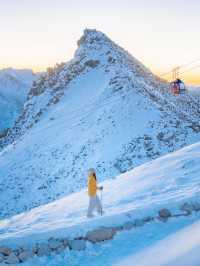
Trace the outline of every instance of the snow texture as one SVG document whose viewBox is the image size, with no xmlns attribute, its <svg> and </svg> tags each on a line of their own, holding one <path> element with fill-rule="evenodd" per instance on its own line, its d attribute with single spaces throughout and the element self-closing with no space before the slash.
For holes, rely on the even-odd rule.
<svg viewBox="0 0 200 266">
<path fill-rule="evenodd" d="M 0 155 L 0 217 L 4 218 L 63 197 L 86 186 L 87 180 L 87 169 L 92 167 L 96 169 L 100 181 L 111 178 L 146 162 L 190 144 L 194 143 L 200 139 L 200 129 L 199 118 L 200 103 L 197 98 L 189 94 L 175 97 L 169 93 L 167 84 L 156 77 L 137 60 L 113 42 L 102 33 L 94 30 L 86 30 L 78 43 L 78 48 L 74 57 L 70 62 L 58 65 L 50 70 L 35 82 L 30 91 L 22 113 L 7 137 L 0 140 L 0 146 L 4 147 Z"/>
<path fill-rule="evenodd" d="M 146 216 L 155 216 L 160 209 L 165 207 L 176 213 L 180 213 L 180 206 L 185 202 L 194 202 L 199 200 L 200 143 L 197 143 L 176 152 L 150 162 L 136 168 L 113 179 L 107 180 L 100 184 L 104 186 L 103 197 L 103 204 L 105 211 L 105 215 L 91 219 L 86 218 L 88 202 L 88 197 L 85 189 L 80 192 L 74 193 L 64 198 L 51 203 L 31 210 L 31 211 L 17 215 L 9 219 L 0 221 L 0 244 L 14 245 L 29 244 L 45 240 L 52 236 L 78 237 L 83 235 L 91 229 L 97 228 L 101 225 L 118 225 L 126 221 L 129 221 L 130 217 L 139 218 L 143 218 Z"/>
<path fill-rule="evenodd" d="M 18 70 L 10 68 L 0 70 L 0 132 L 13 126 L 15 121 L 19 115 L 23 108 L 23 105 L 25 102 L 33 81 L 36 77 L 32 71 L 24 69 L 25 70 Z"/>
</svg>

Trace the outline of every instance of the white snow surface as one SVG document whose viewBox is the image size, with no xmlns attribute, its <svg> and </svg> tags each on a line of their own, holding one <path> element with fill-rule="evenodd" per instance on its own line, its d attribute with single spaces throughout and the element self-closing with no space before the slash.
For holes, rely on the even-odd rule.
<svg viewBox="0 0 200 266">
<path fill-rule="evenodd" d="M 190 92 L 194 95 L 199 97 L 200 95 L 200 85 L 195 85 L 197 86 L 189 86 L 187 87 Z"/>
<path fill-rule="evenodd" d="M 80 41 L 74 57 L 70 62 L 58 65 L 40 78 L 32 88 L 20 117 L 11 131 L 9 136 L 0 142 L 4 147 L 0 153 L 0 217 L 5 218 L 58 199 L 77 191 L 86 186 L 86 176 L 87 169 L 92 167 L 96 169 L 100 181 L 113 177 L 153 159 L 200 140 L 200 129 L 199 118 L 200 102 L 193 96 L 189 94 L 176 97 L 168 93 L 168 84 L 161 81 L 156 77 L 138 61 L 100 32 L 92 30 L 86 30 Z"/>
<path fill-rule="evenodd" d="M 31 245 L 36 242 L 45 241 L 50 237 L 62 237 L 64 236 L 69 238 L 82 236 L 89 230 L 104 225 L 119 225 L 127 221 L 131 218 L 143 218 L 146 216 L 156 216 L 159 209 L 166 207 L 174 213 L 180 213 L 180 205 L 185 202 L 194 202 L 199 200 L 199 195 L 200 181 L 199 177 L 200 165 L 200 143 L 197 143 L 171 154 L 167 155 L 138 167 L 133 170 L 123 174 L 114 179 L 106 180 L 100 184 L 104 186 L 103 197 L 103 204 L 105 212 L 104 216 L 97 216 L 90 220 L 86 216 L 88 201 L 87 193 L 85 189 L 79 192 L 75 193 L 49 204 L 32 209 L 31 211 L 20 214 L 0 222 L 0 245 L 6 244 L 11 246 L 24 245 Z"/>
<path fill-rule="evenodd" d="M 200 228 L 200 223 L 199 221 L 191 225 L 186 226 L 186 228 L 180 230 L 159 241 L 157 241 L 154 245 L 147 248 L 140 252 L 136 255 L 129 257 L 114 265 L 117 266 L 132 266 L 133 264 L 139 266 L 147 266 L 151 265 L 158 266 L 199 266 L 200 256 L 200 236 L 199 232 Z"/>
<path fill-rule="evenodd" d="M 32 71 L 32 70 L 23 69 L 19 70 L 10 68 L 0 70 L 0 131 L 13 126 L 15 121 L 22 110 L 25 102 L 33 81 L 36 77 Z"/>
</svg>

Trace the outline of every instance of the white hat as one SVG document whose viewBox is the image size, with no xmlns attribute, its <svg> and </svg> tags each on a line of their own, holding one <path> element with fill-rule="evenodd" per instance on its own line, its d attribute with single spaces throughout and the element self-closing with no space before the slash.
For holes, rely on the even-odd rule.
<svg viewBox="0 0 200 266">
<path fill-rule="evenodd" d="M 90 168 L 89 170 L 88 168 L 88 175 L 91 175 L 96 173 L 95 169 L 94 168 Z"/>
</svg>

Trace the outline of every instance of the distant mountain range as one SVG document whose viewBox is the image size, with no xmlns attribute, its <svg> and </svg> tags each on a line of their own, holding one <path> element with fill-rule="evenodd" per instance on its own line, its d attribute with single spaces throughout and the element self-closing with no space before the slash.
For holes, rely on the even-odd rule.
<svg viewBox="0 0 200 266">
<path fill-rule="evenodd" d="M 24 102 L 26 101 L 27 95 L 29 91 L 33 81 L 36 77 L 36 73 L 35 75 L 32 70 L 25 69 L 21 70 L 14 69 L 10 68 L 0 70 L 0 135 L 3 130 L 7 129 L 13 126 L 15 121 L 22 110 Z"/>
</svg>

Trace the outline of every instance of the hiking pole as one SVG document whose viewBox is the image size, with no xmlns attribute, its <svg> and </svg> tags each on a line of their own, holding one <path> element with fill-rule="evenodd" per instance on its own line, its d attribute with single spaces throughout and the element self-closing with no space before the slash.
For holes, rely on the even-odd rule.
<svg viewBox="0 0 200 266">
<path fill-rule="evenodd" d="M 100 194 L 101 208 L 101 217 L 103 214 L 103 192 L 102 188 Z"/>
</svg>

